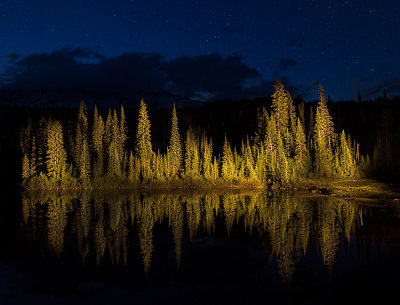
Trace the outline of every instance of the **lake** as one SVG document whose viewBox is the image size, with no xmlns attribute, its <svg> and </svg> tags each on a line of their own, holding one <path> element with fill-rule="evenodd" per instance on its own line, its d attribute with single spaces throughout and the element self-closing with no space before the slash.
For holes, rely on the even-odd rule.
<svg viewBox="0 0 400 305">
<path fill-rule="evenodd" d="M 0 304 L 254 304 L 258 303 L 273 304 L 382 303 L 397 295 L 400 282 L 400 208 L 394 204 L 387 204 L 374 200 L 361 202 L 329 196 L 311 196 L 281 193 L 226 191 L 200 192 L 190 191 L 167 193 L 158 192 L 99 191 L 60 194 L 56 193 L 24 193 L 19 196 L 3 196 L 3 208 L 1 229 L 2 243 L 0 251 Z"/>
</svg>

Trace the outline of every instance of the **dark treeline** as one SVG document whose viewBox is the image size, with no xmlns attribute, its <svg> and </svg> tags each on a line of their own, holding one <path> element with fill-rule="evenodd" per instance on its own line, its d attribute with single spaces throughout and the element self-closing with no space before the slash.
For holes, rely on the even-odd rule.
<svg viewBox="0 0 400 305">
<path fill-rule="evenodd" d="M 224 101 L 191 108 L 180 108 L 175 112 L 176 128 L 171 122 L 171 109 L 147 108 L 144 102 L 140 105 L 138 122 L 138 109 L 87 109 L 82 102 L 77 116 L 76 109 L 3 107 L 1 129 L 2 179 L 16 182 L 22 173 L 26 187 L 34 188 L 73 187 L 111 187 L 148 182 L 164 181 L 177 182 L 188 181 L 220 183 L 248 183 L 260 185 L 292 184 L 305 178 L 320 178 L 349 177 L 370 175 L 390 179 L 396 178 L 399 167 L 399 128 L 393 119 L 400 113 L 398 99 L 379 98 L 373 101 L 327 101 L 321 88 L 319 102 L 305 103 L 298 99 L 293 100 L 278 80 L 273 97 L 246 101 Z M 65 167 L 57 175 L 51 167 L 49 159 L 52 143 L 49 138 L 56 142 L 61 139 L 65 155 Z M 103 125 L 97 144 L 93 134 L 97 120 L 101 120 Z M 139 140 L 139 131 L 141 124 L 148 136 Z M 112 153 L 119 159 L 114 164 Z M 172 161 L 177 149 L 176 164 Z M 175 143 L 173 136 L 175 127 Z M 64 179 L 62 184 L 60 174 Z"/>
</svg>

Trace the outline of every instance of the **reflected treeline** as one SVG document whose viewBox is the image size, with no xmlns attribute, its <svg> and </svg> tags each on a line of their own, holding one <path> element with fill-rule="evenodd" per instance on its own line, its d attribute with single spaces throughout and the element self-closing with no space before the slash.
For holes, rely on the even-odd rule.
<svg viewBox="0 0 400 305">
<path fill-rule="evenodd" d="M 239 229 L 259 238 L 271 260 L 276 260 L 284 282 L 291 282 L 296 265 L 302 256 L 307 254 L 312 246 L 319 247 L 324 265 L 332 270 L 337 252 L 341 243 L 347 243 L 357 226 L 361 224 L 362 211 L 356 205 L 341 199 L 323 196 L 310 198 L 284 194 L 274 194 L 250 191 L 246 193 L 225 192 L 208 194 L 192 193 L 170 193 L 166 194 L 130 192 L 123 193 L 117 192 L 80 192 L 75 194 L 45 193 L 24 193 L 22 197 L 23 226 L 26 238 L 32 243 L 43 242 L 56 256 L 61 256 L 65 248 L 76 248 L 84 265 L 92 259 L 100 266 L 105 263 L 126 264 L 128 260 L 128 252 L 139 249 L 145 273 L 150 270 L 152 257 L 154 251 L 155 227 L 160 224 L 168 224 L 173 237 L 176 262 L 179 268 L 182 254 L 182 245 L 187 238 L 193 243 L 198 234 L 213 236 L 217 224 L 224 223 L 228 238 L 234 230 Z"/>
</svg>

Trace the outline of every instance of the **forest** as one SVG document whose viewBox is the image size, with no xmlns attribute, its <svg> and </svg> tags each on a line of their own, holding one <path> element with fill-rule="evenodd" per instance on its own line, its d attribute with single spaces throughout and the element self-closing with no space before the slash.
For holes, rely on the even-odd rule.
<svg viewBox="0 0 400 305">
<path fill-rule="evenodd" d="M 391 119 L 390 104 L 385 96 L 379 103 L 382 109 L 373 138 L 375 143 L 371 144 L 364 140 L 362 146 L 366 148 L 360 151 L 359 140 L 341 127 L 352 124 L 344 121 L 346 114 L 341 115 L 340 107 L 326 98 L 323 88 L 319 86 L 319 99 L 315 104 L 294 100 L 279 79 L 275 83 L 270 105 L 266 102 L 235 111 L 223 103 L 192 110 L 189 116 L 187 108 L 177 109 L 174 104 L 172 111 L 159 110 L 152 121 L 145 101 L 141 100 L 134 129 L 129 126 L 123 105 L 118 109 L 109 109 L 103 115 L 95 105 L 92 111 L 81 101 L 76 119 L 65 119 L 70 115 L 64 111 L 63 115 L 44 117 L 29 116 L 19 133 L 21 186 L 26 189 L 79 189 L 153 187 L 175 188 L 180 187 L 207 187 L 230 186 L 282 188 L 295 186 L 311 180 L 323 180 L 364 177 L 378 177 L 389 178 L 396 177 L 398 162 L 396 147 L 393 143 L 396 133 Z M 339 124 L 335 126 L 329 108 L 335 108 Z M 203 126 L 196 125 L 196 112 L 203 114 Z M 223 123 L 222 128 L 214 126 L 219 120 Z M 360 137 L 360 131 L 353 127 L 354 132 Z M 363 131 L 371 143 L 371 134 L 366 135 Z M 372 104 L 371 101 L 356 104 Z"/>
</svg>

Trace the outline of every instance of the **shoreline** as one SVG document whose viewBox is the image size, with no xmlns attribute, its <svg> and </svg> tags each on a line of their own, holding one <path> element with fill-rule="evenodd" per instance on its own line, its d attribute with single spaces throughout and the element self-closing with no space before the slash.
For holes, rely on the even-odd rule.
<svg viewBox="0 0 400 305">
<path fill-rule="evenodd" d="M 67 188 L 52 188 L 36 189 L 22 188 L 22 193 L 51 193 L 58 192 L 62 193 L 79 192 L 126 192 L 137 191 L 142 192 L 173 193 L 186 191 L 191 192 L 233 191 L 276 192 L 287 192 L 299 194 L 307 196 L 329 196 L 360 201 L 380 200 L 400 203 L 400 185 L 382 182 L 370 179 L 336 179 L 334 180 L 305 180 L 294 185 L 282 186 L 263 186 L 254 182 L 242 182 L 238 183 L 224 182 L 210 183 L 212 182 L 201 180 L 177 180 L 170 182 L 154 182 L 131 185 L 120 185 L 111 187 Z"/>
</svg>

